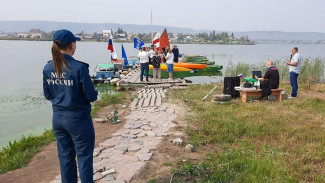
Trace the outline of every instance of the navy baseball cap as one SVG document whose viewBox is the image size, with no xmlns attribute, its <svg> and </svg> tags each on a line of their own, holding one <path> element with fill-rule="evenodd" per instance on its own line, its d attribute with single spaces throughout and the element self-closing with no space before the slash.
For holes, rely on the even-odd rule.
<svg viewBox="0 0 325 183">
<path fill-rule="evenodd" d="M 55 40 L 59 40 L 61 44 L 62 43 L 68 45 L 72 43 L 73 42 L 82 40 L 78 37 L 74 36 L 74 35 L 71 31 L 67 30 L 62 29 L 64 30 L 59 30 L 54 33 L 53 38 L 53 43 Z"/>
</svg>

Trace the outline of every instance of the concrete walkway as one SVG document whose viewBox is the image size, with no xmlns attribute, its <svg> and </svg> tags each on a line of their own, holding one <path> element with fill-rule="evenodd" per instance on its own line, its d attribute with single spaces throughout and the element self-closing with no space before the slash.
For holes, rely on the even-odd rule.
<svg viewBox="0 0 325 183">
<path fill-rule="evenodd" d="M 146 83 L 141 82 L 140 79 L 140 69 L 138 68 L 136 69 L 135 69 L 130 72 L 117 83 L 118 86 L 137 85 L 146 85 Z M 159 81 L 152 78 L 149 78 L 150 84 L 169 84 L 184 83 L 185 81 L 184 79 L 176 78 L 173 80 L 163 79 L 159 80 Z"/>
<path fill-rule="evenodd" d="M 162 104 L 162 100 L 166 98 L 165 92 L 166 94 L 167 90 L 162 87 L 163 86 L 168 86 L 166 85 L 158 85 L 156 86 L 158 87 L 149 87 L 148 86 L 144 88 L 138 92 L 138 97 L 133 100 L 129 107 L 132 109 L 138 108 L 155 107 L 160 107 Z M 158 86 L 162 86 L 161 87 L 159 87 Z"/>
</svg>

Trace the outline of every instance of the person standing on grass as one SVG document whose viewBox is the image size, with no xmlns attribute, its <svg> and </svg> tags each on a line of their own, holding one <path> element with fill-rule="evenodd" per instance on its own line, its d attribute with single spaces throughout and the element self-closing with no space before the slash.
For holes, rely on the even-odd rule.
<svg viewBox="0 0 325 183">
<path fill-rule="evenodd" d="M 141 70 L 140 77 L 140 81 L 143 82 L 143 76 L 145 70 L 146 73 L 146 81 L 149 82 L 149 72 L 148 74 L 149 70 L 149 59 L 150 53 L 146 51 L 148 49 L 144 47 L 143 46 L 140 52 L 139 52 L 137 56 L 140 60 L 140 66 Z"/>
<path fill-rule="evenodd" d="M 300 54 L 298 53 L 298 49 L 299 48 L 295 47 L 291 49 L 291 53 L 292 53 L 290 60 L 287 63 L 288 66 L 289 64 L 289 67 L 290 82 L 292 89 L 291 96 L 287 97 L 290 99 L 296 98 L 297 97 L 298 85 L 298 77 L 300 73 L 302 62 L 302 58 Z"/>
<path fill-rule="evenodd" d="M 169 73 L 169 77 L 168 80 L 172 80 L 173 78 L 173 74 L 174 56 L 170 49 L 171 48 L 166 47 L 166 53 L 167 53 L 165 57 L 167 66 L 167 72 Z"/>
<path fill-rule="evenodd" d="M 174 45 L 172 51 L 172 52 L 174 56 L 174 62 L 177 63 L 178 63 L 179 55 L 179 48 L 178 50 L 177 45 Z"/>
<path fill-rule="evenodd" d="M 93 183 L 93 154 L 95 138 L 95 133 L 91 115 L 91 103 L 97 100 L 98 91 L 96 91 L 89 75 L 88 64 L 78 61 L 73 58 L 76 48 L 76 42 L 81 38 L 75 37 L 69 30 L 57 30 L 53 36 L 52 55 L 53 59 L 46 64 L 43 71 L 43 89 L 45 98 L 51 101 L 53 110 L 53 116 L 52 121 L 53 131 L 57 141 L 57 148 L 60 165 L 61 177 L 62 183 L 78 183 L 77 173 L 76 156 L 77 156 L 80 179 L 83 183 Z"/>
<path fill-rule="evenodd" d="M 162 57 L 158 56 L 158 51 L 155 51 L 153 58 L 153 78 L 156 82 L 157 80 L 157 76 L 158 78 L 158 80 L 161 81 L 161 67 L 160 69 L 161 63 L 161 58 Z"/>
</svg>

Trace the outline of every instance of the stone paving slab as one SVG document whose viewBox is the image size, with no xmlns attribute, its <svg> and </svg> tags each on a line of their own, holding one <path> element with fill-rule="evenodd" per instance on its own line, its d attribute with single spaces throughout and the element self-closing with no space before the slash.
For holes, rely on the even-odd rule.
<svg viewBox="0 0 325 183">
<path fill-rule="evenodd" d="M 152 95 L 150 103 L 150 107 L 154 107 L 155 106 L 156 94 L 154 93 L 152 93 Z"/>
<path fill-rule="evenodd" d="M 143 98 L 139 99 L 139 101 L 137 107 L 142 107 L 144 99 L 145 98 Z"/>
<path fill-rule="evenodd" d="M 133 102 L 130 104 L 130 108 L 135 108 L 136 107 L 139 100 L 138 98 L 135 98 Z M 141 98 L 140 96 L 139 98 Z"/>
<path fill-rule="evenodd" d="M 145 97 L 144 102 L 142 107 L 149 107 L 150 102 L 151 98 L 150 96 L 150 98 L 146 98 Z"/>
<path fill-rule="evenodd" d="M 157 96 L 156 101 L 156 106 L 158 107 L 162 105 L 162 100 L 160 96 Z"/>
</svg>

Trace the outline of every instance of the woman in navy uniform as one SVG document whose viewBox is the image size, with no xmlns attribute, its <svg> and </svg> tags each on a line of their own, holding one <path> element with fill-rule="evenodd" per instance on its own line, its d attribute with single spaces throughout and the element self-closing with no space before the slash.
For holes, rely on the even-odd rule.
<svg viewBox="0 0 325 183">
<path fill-rule="evenodd" d="M 72 57 L 76 49 L 76 42 L 81 38 L 75 37 L 69 30 L 60 30 L 54 33 L 53 40 L 52 53 L 53 59 L 46 64 L 43 71 L 43 88 L 45 98 L 51 101 L 53 110 L 53 117 L 52 121 L 53 129 L 57 142 L 58 158 L 59 156 L 62 183 L 77 183 L 77 173 L 76 156 L 77 156 L 80 178 L 82 183 L 93 183 L 93 153 L 95 137 L 95 133 L 91 116 L 91 103 L 97 100 L 98 92 L 95 90 L 90 78 L 87 64 L 76 60 Z"/>
</svg>

